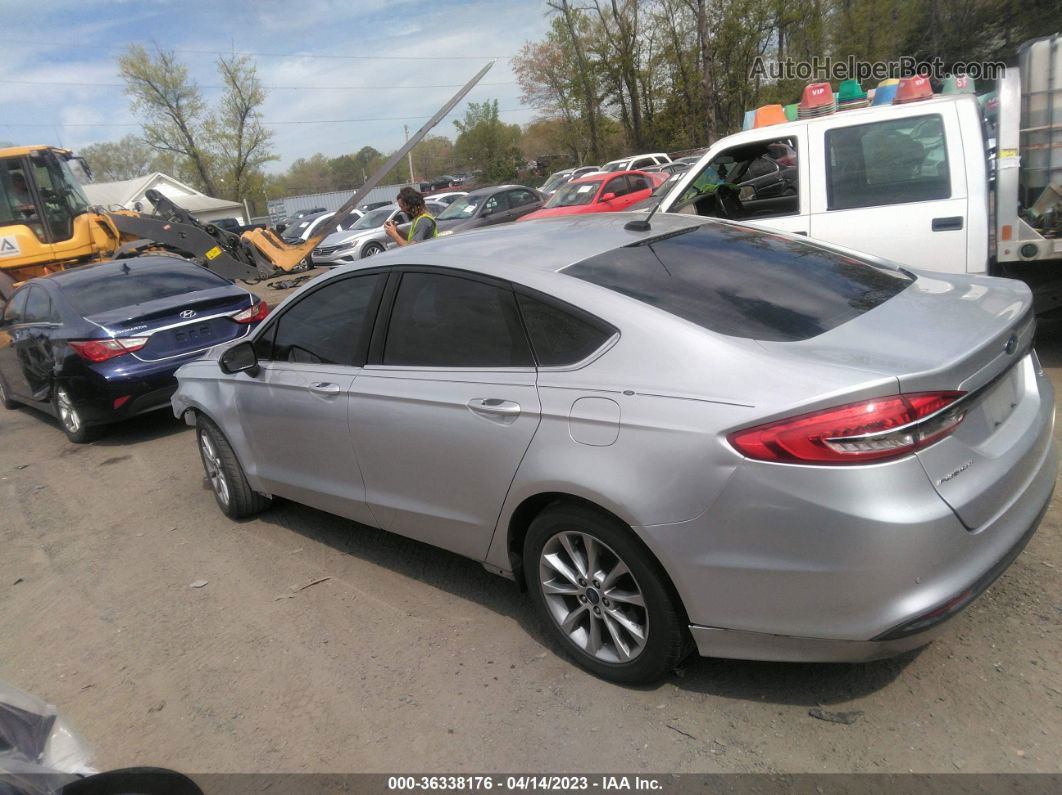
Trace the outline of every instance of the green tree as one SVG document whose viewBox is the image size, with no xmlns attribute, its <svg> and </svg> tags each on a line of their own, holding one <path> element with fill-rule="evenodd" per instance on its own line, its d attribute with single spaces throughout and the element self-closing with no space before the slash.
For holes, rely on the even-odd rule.
<svg viewBox="0 0 1062 795">
<path fill-rule="evenodd" d="M 265 163 L 275 159 L 271 146 L 272 134 L 265 126 L 260 113 L 266 92 L 248 55 L 219 58 L 216 64 L 225 89 L 215 109 L 209 108 L 199 87 L 173 52 L 156 47 L 153 54 L 141 45 L 133 44 L 118 58 L 118 66 L 134 111 L 143 121 L 143 141 L 158 153 L 172 158 L 169 172 L 211 195 L 241 200 L 254 191 L 255 177 Z"/>
<path fill-rule="evenodd" d="M 210 138 L 209 146 L 215 151 L 217 168 L 224 176 L 224 192 L 227 197 L 239 201 L 251 194 L 251 181 L 265 163 L 277 159 L 270 148 L 273 132 L 266 128 L 261 117 L 260 109 L 265 100 L 265 91 L 250 56 L 233 56 L 229 58 L 219 57 L 217 61 L 218 70 L 224 82 L 225 90 L 216 113 L 206 128 Z"/>
<path fill-rule="evenodd" d="M 211 195 L 217 195 L 212 148 L 208 142 L 209 113 L 197 83 L 190 78 L 186 67 L 177 60 L 175 53 L 157 48 L 154 58 L 142 45 L 132 44 L 118 60 L 119 69 L 135 112 L 140 114 L 144 122 L 143 130 L 144 140 L 154 149 L 179 155 L 188 159 L 196 176 L 197 186 Z"/>
<path fill-rule="evenodd" d="M 519 125 L 506 124 L 500 121 L 497 100 L 488 100 L 481 103 L 470 102 L 466 108 L 464 119 L 453 121 L 459 133 L 454 145 L 454 158 L 460 167 L 480 172 L 482 179 L 499 182 L 514 178 L 523 160 L 520 148 L 521 132 Z"/>
<path fill-rule="evenodd" d="M 158 170 L 158 153 L 135 135 L 129 134 L 118 141 L 96 143 L 81 148 L 79 154 L 84 157 L 91 167 L 94 182 L 107 182 L 127 180 L 143 176 Z"/>
</svg>

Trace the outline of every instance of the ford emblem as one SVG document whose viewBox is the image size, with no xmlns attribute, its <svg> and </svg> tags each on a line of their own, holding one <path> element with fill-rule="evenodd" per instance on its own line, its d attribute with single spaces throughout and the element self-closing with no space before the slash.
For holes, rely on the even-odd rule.
<svg viewBox="0 0 1062 795">
<path fill-rule="evenodd" d="M 196 316 L 196 310 L 185 310 L 180 313 L 180 317 L 183 319 L 188 319 L 192 318 Z M 1012 352 L 1009 349 L 1008 352 Z"/>
<path fill-rule="evenodd" d="M 1004 347 L 1005 353 L 1009 355 L 1013 354 L 1017 350 L 1018 339 L 1016 335 L 1012 334 L 1008 339 Z"/>
</svg>

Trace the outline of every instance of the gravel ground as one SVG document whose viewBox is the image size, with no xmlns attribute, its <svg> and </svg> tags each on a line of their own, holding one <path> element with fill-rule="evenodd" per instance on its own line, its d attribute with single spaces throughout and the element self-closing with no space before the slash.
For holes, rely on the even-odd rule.
<svg viewBox="0 0 1062 795">
<path fill-rule="evenodd" d="M 100 767 L 153 763 L 189 772 L 517 771 L 1024 772 L 1060 770 L 1062 684 L 1059 627 L 1062 622 L 1062 515 L 1056 497 L 1037 535 L 1009 571 L 930 647 L 894 660 L 855 665 L 785 664 L 693 659 L 684 670 L 651 688 L 623 688 L 597 680 L 569 663 L 550 646 L 524 595 L 474 562 L 287 502 L 254 520 L 233 524 L 221 515 L 204 483 L 192 431 L 162 412 L 127 423 L 90 446 L 70 445 L 52 420 L 28 409 L 0 414 L 0 678 L 52 701 L 95 749 Z M 1043 328 L 1038 348 L 1062 394 L 1062 329 Z M 849 725 L 814 718 L 814 709 L 859 713 Z"/>
</svg>

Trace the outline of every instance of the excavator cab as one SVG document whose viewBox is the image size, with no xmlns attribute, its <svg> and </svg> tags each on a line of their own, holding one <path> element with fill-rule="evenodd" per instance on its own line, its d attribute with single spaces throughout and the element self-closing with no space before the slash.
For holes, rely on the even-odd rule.
<svg viewBox="0 0 1062 795">
<path fill-rule="evenodd" d="M 5 234 L 14 230 L 7 227 L 27 226 L 39 243 L 50 244 L 68 240 L 74 235 L 74 218 L 88 210 L 89 203 L 80 185 L 68 165 L 69 153 L 49 148 L 28 148 L 25 153 L 0 157 L 0 224 Z"/>
<path fill-rule="evenodd" d="M 75 161 L 80 171 L 87 174 L 87 166 L 67 150 L 44 146 L 0 148 L 0 291 L 5 297 L 14 283 L 74 264 L 97 259 L 105 243 L 99 239 L 102 235 L 90 228 L 90 204 L 71 168 L 71 161 Z"/>
</svg>

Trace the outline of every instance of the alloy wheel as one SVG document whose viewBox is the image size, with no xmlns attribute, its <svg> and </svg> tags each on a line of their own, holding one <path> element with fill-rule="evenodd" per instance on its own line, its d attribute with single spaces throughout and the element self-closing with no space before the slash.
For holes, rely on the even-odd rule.
<svg viewBox="0 0 1062 795">
<path fill-rule="evenodd" d="M 629 663 L 641 654 L 648 638 L 648 614 L 642 590 L 628 566 L 613 549 L 594 536 L 584 532 L 566 530 L 553 535 L 543 546 L 539 562 L 539 579 L 548 612 L 571 643 L 588 655 L 607 663 Z"/>
<path fill-rule="evenodd" d="M 222 463 L 214 445 L 206 433 L 200 433 L 200 445 L 207 477 L 210 481 L 211 486 L 218 498 L 224 505 L 228 505 L 230 498 L 229 486 L 222 470 Z"/>
<path fill-rule="evenodd" d="M 65 429 L 70 433 L 75 434 L 81 429 L 82 423 L 80 417 L 69 396 L 64 389 L 59 389 L 56 394 L 56 401 L 59 411 L 60 419 Z"/>
</svg>

